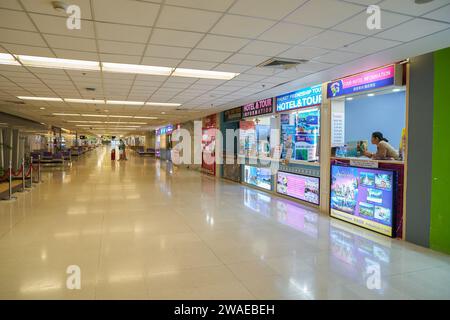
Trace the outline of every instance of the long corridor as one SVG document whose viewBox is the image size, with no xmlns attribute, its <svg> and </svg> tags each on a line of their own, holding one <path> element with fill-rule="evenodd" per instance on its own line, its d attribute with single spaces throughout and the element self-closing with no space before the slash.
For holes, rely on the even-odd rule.
<svg viewBox="0 0 450 320">
<path fill-rule="evenodd" d="M 30 192 L 20 194 L 15 202 L 0 202 L 0 298 L 5 299 L 331 299 L 450 299 L 450 257 L 399 240 L 395 240 L 334 220 L 307 207 L 237 184 L 212 178 L 191 170 L 174 169 L 168 164 L 149 158 L 140 158 L 131 154 L 128 162 L 111 162 L 108 148 L 101 147 L 75 161 L 71 167 L 45 169 L 42 183 Z M 73 264 L 81 269 L 81 290 L 69 290 L 66 285 L 67 268 Z"/>
</svg>

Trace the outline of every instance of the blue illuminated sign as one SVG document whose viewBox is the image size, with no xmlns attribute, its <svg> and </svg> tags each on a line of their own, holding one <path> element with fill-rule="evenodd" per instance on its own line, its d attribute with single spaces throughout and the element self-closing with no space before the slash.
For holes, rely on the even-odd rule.
<svg viewBox="0 0 450 320">
<path fill-rule="evenodd" d="M 322 104 L 322 86 L 320 85 L 315 86 L 299 90 L 285 95 L 279 96 L 276 99 L 276 111 L 280 112 L 302 108 L 318 105 Z"/>
</svg>

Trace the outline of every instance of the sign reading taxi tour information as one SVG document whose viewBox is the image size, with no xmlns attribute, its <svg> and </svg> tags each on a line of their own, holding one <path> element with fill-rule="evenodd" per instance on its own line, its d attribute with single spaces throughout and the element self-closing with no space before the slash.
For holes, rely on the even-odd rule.
<svg viewBox="0 0 450 320">
<path fill-rule="evenodd" d="M 269 114 L 273 112 L 273 101 L 272 97 L 267 99 L 261 100 L 256 102 L 245 105 L 242 108 L 243 116 L 244 118 L 248 117 L 261 116 L 259 115 Z"/>
</svg>

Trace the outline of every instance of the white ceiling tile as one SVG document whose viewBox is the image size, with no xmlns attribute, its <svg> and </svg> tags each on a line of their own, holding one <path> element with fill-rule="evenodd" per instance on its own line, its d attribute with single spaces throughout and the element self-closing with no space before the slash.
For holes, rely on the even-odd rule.
<svg viewBox="0 0 450 320">
<path fill-rule="evenodd" d="M 18 0 L 2 0 L 0 3 L 0 8 L 12 9 L 17 10 L 22 10 L 22 8 L 18 2 L 16 1 Z"/>
<path fill-rule="evenodd" d="M 291 46 L 284 44 L 277 43 L 271 42 L 254 40 L 242 49 L 240 51 L 241 53 L 252 54 L 262 55 L 269 56 L 275 56 L 284 51 L 285 51 L 291 47 Z"/>
<path fill-rule="evenodd" d="M 250 0 L 238 0 L 229 11 L 230 13 L 235 14 L 265 18 L 278 20 L 284 17 L 307 1 L 305 0 L 282 0 L 272 1 Z"/>
<path fill-rule="evenodd" d="M 254 66 L 258 65 L 271 57 L 267 56 L 250 55 L 246 54 L 235 54 L 226 61 L 226 63 L 233 64 L 239 64 L 243 65 Z"/>
<path fill-rule="evenodd" d="M 327 49 L 337 49 L 349 44 L 360 40 L 364 38 L 364 36 L 329 30 L 331 31 L 326 31 L 302 43 L 307 46 L 312 46 Z"/>
<path fill-rule="evenodd" d="M 450 3 L 450 0 L 435 0 L 428 3 L 417 4 L 413 1 L 407 0 L 386 0 L 379 4 L 382 9 L 389 10 L 401 13 L 418 16 L 422 15 Z"/>
<path fill-rule="evenodd" d="M 166 0 L 166 4 L 180 6 L 207 10 L 218 11 L 222 12 L 226 11 L 233 2 L 233 0 Z"/>
<path fill-rule="evenodd" d="M 98 21 L 119 23 L 144 26 L 153 26 L 161 5 L 136 1 L 126 0 L 95 0 L 93 3 L 93 7 L 95 14 L 95 19 Z"/>
<path fill-rule="evenodd" d="M 0 28 L 0 41 L 7 43 L 13 43 L 23 45 L 28 45 L 35 46 L 46 47 L 45 43 L 42 39 L 39 33 L 24 31 L 15 30 L 7 29 Z"/>
<path fill-rule="evenodd" d="M 123 25 L 108 23 L 102 23 L 98 22 L 95 24 L 97 33 L 98 39 L 105 40 L 125 41 L 129 42 L 146 43 L 149 37 L 151 32 L 151 28 L 147 27 L 131 26 Z"/>
<path fill-rule="evenodd" d="M 140 56 L 121 55 L 117 54 L 109 54 L 101 53 L 100 56 L 100 60 L 103 62 L 123 63 L 128 64 L 139 64 L 141 59 Z"/>
<path fill-rule="evenodd" d="M 51 4 L 51 1 L 43 0 L 21 0 L 27 11 L 35 13 L 39 13 L 64 17 L 66 14 L 55 10 Z M 83 19 L 92 19 L 92 16 L 90 8 L 90 0 L 71 0 L 70 3 L 71 4 L 79 6 L 81 10 Z"/>
<path fill-rule="evenodd" d="M 346 52 L 334 51 L 320 57 L 315 60 L 317 61 L 327 63 L 332 63 L 339 64 L 347 62 L 361 57 L 363 55 L 359 54 Z"/>
<path fill-rule="evenodd" d="M 425 15 L 424 17 L 431 19 L 438 20 L 450 23 L 450 5 L 449 5 L 445 7 L 434 11 Z"/>
<path fill-rule="evenodd" d="M 449 28 L 448 24 L 417 18 L 417 19 L 412 20 L 404 23 L 391 29 L 378 34 L 377 33 L 377 37 L 386 39 L 406 42 L 414 40 L 431 34 Z"/>
<path fill-rule="evenodd" d="M 366 7 L 335 0 L 313 0 L 315 1 L 310 1 L 295 11 L 286 18 L 286 21 L 304 24 L 317 27 L 328 28 L 340 23 L 358 13 L 366 10 Z"/>
<path fill-rule="evenodd" d="M 383 31 L 400 24 L 408 20 L 413 19 L 409 16 L 401 15 L 401 14 L 384 11 L 382 9 L 381 14 L 381 29 L 371 29 L 367 28 L 367 22 L 368 16 L 366 12 L 361 13 L 337 25 L 333 29 L 340 31 L 359 34 L 364 35 L 373 35 Z"/>
<path fill-rule="evenodd" d="M 203 34 L 199 33 L 180 31 L 160 29 L 154 29 L 152 35 L 150 43 L 157 44 L 173 46 L 190 47 L 194 47 L 203 36 Z"/>
<path fill-rule="evenodd" d="M 248 81 L 252 82 L 261 81 L 261 80 L 266 78 L 266 76 L 262 75 L 255 75 L 243 73 L 234 78 L 235 80 L 244 81 Z"/>
<path fill-rule="evenodd" d="M 190 50 L 189 48 L 179 47 L 175 47 L 156 45 L 148 45 L 145 54 L 146 56 L 157 57 L 167 58 L 182 59 L 188 54 Z"/>
<path fill-rule="evenodd" d="M 243 65 L 239 65 L 235 64 L 223 63 L 225 64 L 221 64 L 215 67 L 214 70 L 228 72 L 241 73 L 251 69 L 251 66 Z"/>
<path fill-rule="evenodd" d="M 256 67 L 245 71 L 246 74 L 263 75 L 268 76 L 272 76 L 281 71 L 278 70 L 273 68 Z"/>
<path fill-rule="evenodd" d="M 214 68 L 219 63 L 215 62 L 197 61 L 187 60 L 183 60 L 178 67 L 182 68 L 195 69 L 210 70 Z"/>
<path fill-rule="evenodd" d="M 367 38 L 357 42 L 353 44 L 346 47 L 345 50 L 352 52 L 369 54 L 377 52 L 391 48 L 398 45 L 403 44 L 400 42 L 376 38 Z"/>
<path fill-rule="evenodd" d="M 66 22 L 67 18 L 37 14 L 29 14 L 37 26 L 40 32 L 43 33 L 62 35 L 74 37 L 95 38 L 95 34 L 93 24 L 91 21 L 87 21 L 83 20 L 81 23 L 81 29 L 77 29 L 71 30 L 66 27 Z"/>
<path fill-rule="evenodd" d="M 228 14 L 223 17 L 211 31 L 211 33 L 225 35 L 241 37 L 250 38 L 254 38 L 272 26 L 275 23 L 272 21 L 258 18 L 246 17 L 235 15 L 230 15 Z"/>
<path fill-rule="evenodd" d="M 98 54 L 94 52 L 87 52 L 70 50 L 58 49 L 54 49 L 55 54 L 58 58 L 71 59 L 81 60 L 96 61 L 99 59 Z"/>
<path fill-rule="evenodd" d="M 295 24 L 291 23 L 282 22 L 277 24 L 273 27 L 261 35 L 259 39 L 263 40 L 293 44 L 298 44 L 314 36 L 323 31 L 322 29 Z"/>
<path fill-rule="evenodd" d="M 16 44 L 8 44 L 6 43 L 2 45 L 12 53 L 15 54 L 29 55 L 40 56 L 52 57 L 54 55 L 53 54 L 49 48 L 45 47 L 40 47 L 28 46 Z"/>
<path fill-rule="evenodd" d="M 329 52 L 329 51 L 324 49 L 311 47 L 301 46 L 296 46 L 294 47 L 279 55 L 279 56 L 283 58 L 298 59 L 311 59 L 325 54 Z"/>
<path fill-rule="evenodd" d="M 204 11 L 194 9 L 190 9 L 170 6 L 164 6 L 158 19 L 157 27 L 190 31 L 205 32 L 209 30 L 217 21 L 221 15 L 220 13 Z"/>
<path fill-rule="evenodd" d="M 83 38 L 79 38 L 63 36 L 51 35 L 44 35 L 45 39 L 49 44 L 51 48 L 60 49 L 78 50 L 83 51 L 87 51 L 96 52 L 96 45 L 95 40 L 91 39 Z"/>
<path fill-rule="evenodd" d="M 197 46 L 197 48 L 204 49 L 217 50 L 234 52 L 240 49 L 249 42 L 249 40 L 240 38 L 213 35 L 208 34 Z"/>
<path fill-rule="evenodd" d="M 230 56 L 232 54 L 229 52 L 218 51 L 208 50 L 198 49 L 194 49 L 187 57 L 187 59 L 192 60 L 204 61 L 209 62 L 222 62 Z"/>
<path fill-rule="evenodd" d="M 318 72 L 333 67 L 333 64 L 328 63 L 324 63 L 315 61 L 311 61 L 304 64 L 302 64 L 296 67 L 296 70 L 299 72 Z"/>
<path fill-rule="evenodd" d="M 170 67 L 175 67 L 182 61 L 179 59 L 164 58 L 154 57 L 144 57 L 142 61 L 142 64 L 147 65 L 157 66 Z"/>
<path fill-rule="evenodd" d="M 8 28 L 35 32 L 37 31 L 25 12 L 10 10 L 4 9 L 0 9 L 0 28 Z"/>
<path fill-rule="evenodd" d="M 103 40 L 98 40 L 99 52 L 104 53 L 122 54 L 129 55 L 134 55 L 141 56 L 144 52 L 145 48 L 145 44 L 119 42 Z"/>
</svg>

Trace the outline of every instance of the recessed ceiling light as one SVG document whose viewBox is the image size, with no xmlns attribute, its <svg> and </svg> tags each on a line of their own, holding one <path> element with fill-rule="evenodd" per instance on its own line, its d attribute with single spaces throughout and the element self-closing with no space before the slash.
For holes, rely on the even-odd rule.
<svg viewBox="0 0 450 320">
<path fill-rule="evenodd" d="M 77 103 L 94 104 L 105 104 L 105 100 L 87 99 L 66 99 L 65 97 L 64 101 L 68 103 Z"/>
<path fill-rule="evenodd" d="M 16 55 L 16 56 L 24 66 L 35 67 L 51 68 L 73 70 L 83 70 L 100 71 L 100 66 L 99 62 L 93 61 L 75 60 L 55 58 L 44 57 L 32 56 L 20 55 Z"/>
<path fill-rule="evenodd" d="M 144 105 L 144 102 L 132 101 L 122 101 L 108 100 L 107 99 L 106 104 L 117 105 Z"/>
<path fill-rule="evenodd" d="M 151 102 L 147 102 L 144 104 L 150 106 L 154 106 L 171 107 L 178 107 L 182 105 L 178 103 L 165 103 Z"/>
<path fill-rule="evenodd" d="M 161 114 L 166 114 L 166 112 L 161 112 Z"/>
<path fill-rule="evenodd" d="M 396 88 L 391 91 L 395 92 L 399 92 L 402 90 L 398 88 Z"/>
<path fill-rule="evenodd" d="M 172 73 L 173 69 L 168 67 L 149 66 L 145 65 L 126 64 L 110 63 L 104 62 L 100 65 L 102 65 L 102 70 L 106 72 L 127 73 L 139 74 L 156 75 L 163 75 L 168 76 Z"/>
<path fill-rule="evenodd" d="M 60 102 L 64 101 L 60 98 L 50 97 L 42 97 L 24 96 L 17 96 L 17 98 L 23 100 L 40 101 Z"/>
<path fill-rule="evenodd" d="M 0 64 L 5 65 L 16 65 L 20 66 L 20 63 L 13 57 L 15 56 L 5 53 L 0 53 Z"/>
<path fill-rule="evenodd" d="M 40 110 L 45 110 L 47 108 L 44 107 L 40 107 Z"/>
<path fill-rule="evenodd" d="M 348 97 L 347 99 L 346 97 L 346 100 L 351 101 L 355 98 L 352 97 Z"/>
<path fill-rule="evenodd" d="M 224 72 L 218 71 L 214 71 L 202 70 L 192 69 L 176 68 L 174 72 L 172 74 L 173 76 L 188 77 L 200 78 L 211 79 L 226 80 L 230 80 L 239 75 L 239 73 Z"/>
<path fill-rule="evenodd" d="M 371 93 L 366 96 L 371 97 L 375 96 L 375 94 L 373 93 Z"/>
</svg>

